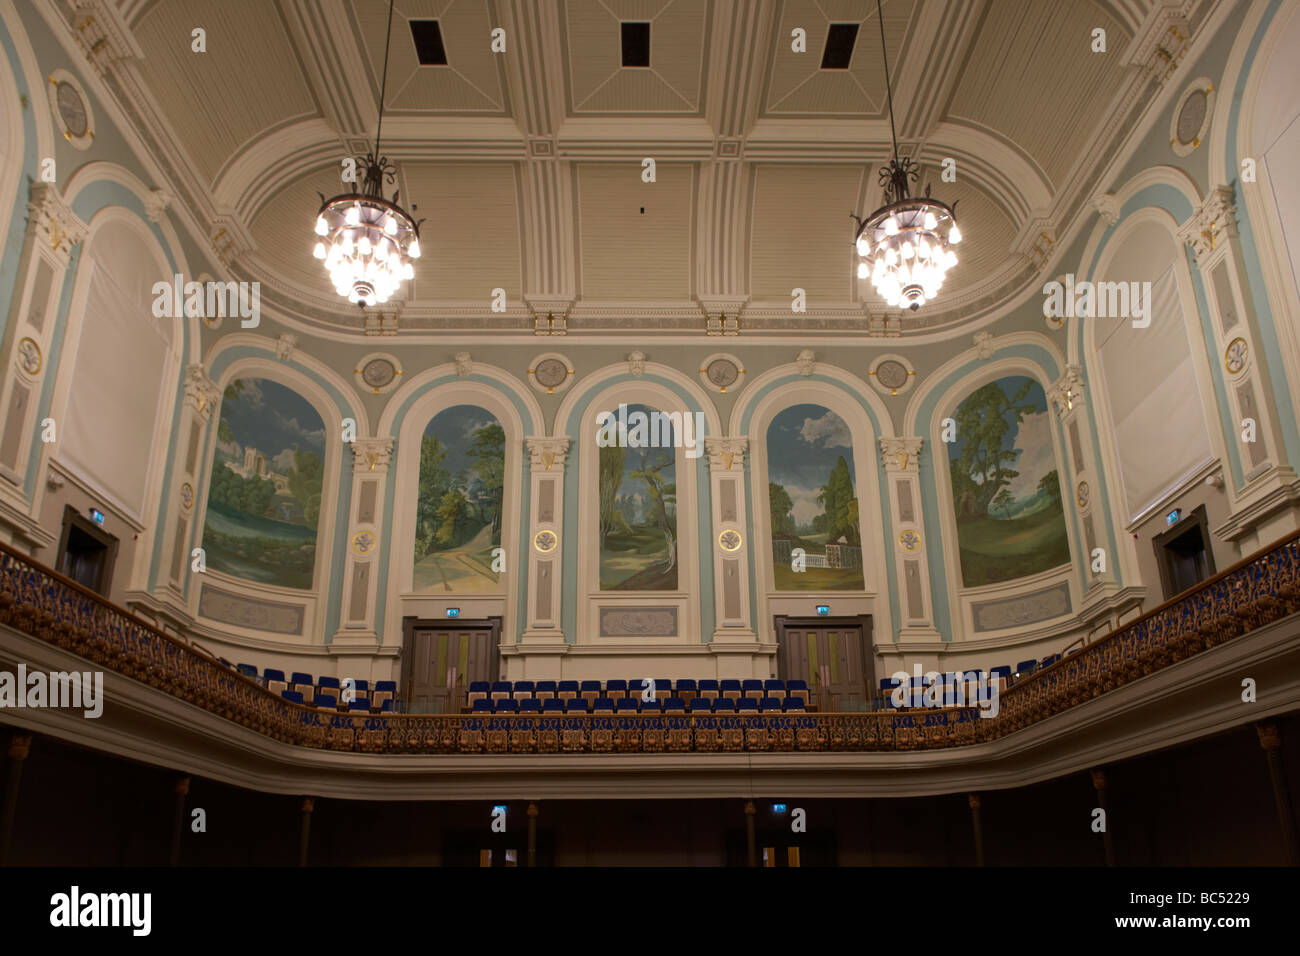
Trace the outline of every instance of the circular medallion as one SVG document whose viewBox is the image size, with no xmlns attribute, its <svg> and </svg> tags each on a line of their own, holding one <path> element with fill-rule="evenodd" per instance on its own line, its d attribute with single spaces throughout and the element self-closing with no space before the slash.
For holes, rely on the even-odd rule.
<svg viewBox="0 0 1300 956">
<path fill-rule="evenodd" d="M 19 341 L 18 352 L 19 364 L 23 371 L 30 375 L 36 375 L 42 367 L 42 354 L 39 345 L 29 337 L 25 337 Z"/>
<path fill-rule="evenodd" d="M 192 507 L 194 499 L 194 494 L 192 486 L 188 483 L 183 483 L 180 490 L 181 500 L 184 508 L 188 510 Z"/>
<path fill-rule="evenodd" d="M 899 545 L 904 551 L 913 552 L 920 548 L 921 542 L 921 538 L 918 532 L 912 529 L 908 529 L 901 532 L 898 537 Z"/>
<path fill-rule="evenodd" d="M 541 530 L 536 533 L 534 537 L 534 545 L 537 551 L 544 554 L 554 551 L 558 544 L 558 536 L 554 531 L 548 530 Z"/>
<path fill-rule="evenodd" d="M 375 394 L 389 391 L 399 383 L 402 370 L 399 362 L 395 357 L 382 353 L 375 353 L 362 358 L 354 369 L 354 374 L 358 383 L 365 388 Z"/>
<path fill-rule="evenodd" d="M 1199 147 L 1205 140 L 1213 112 L 1214 96 L 1214 86 L 1208 77 L 1200 77 L 1186 87 L 1177 102 L 1173 111 L 1170 132 L 1170 146 L 1177 156 L 1187 156 Z"/>
<path fill-rule="evenodd" d="M 739 382 L 745 373 L 743 366 L 738 358 L 727 354 L 718 354 L 709 357 L 702 364 L 699 373 L 704 384 L 716 392 L 725 393 Z"/>
<path fill-rule="evenodd" d="M 886 395 L 895 396 L 909 389 L 915 380 L 915 370 L 905 358 L 899 355 L 881 355 L 876 358 L 868 370 L 868 378 L 876 389 Z"/>
<path fill-rule="evenodd" d="M 1084 509 L 1088 506 L 1090 499 L 1090 487 L 1086 481 L 1080 481 L 1076 489 L 1076 501 L 1077 505 L 1080 509 Z"/>
<path fill-rule="evenodd" d="M 550 358 L 540 361 L 534 371 L 537 381 L 546 388 L 552 390 L 564 382 L 568 374 L 568 370 L 562 362 L 557 359 Z"/>
<path fill-rule="evenodd" d="M 743 539 L 740 533 L 733 529 L 728 529 L 721 532 L 718 538 L 718 543 L 722 550 L 730 553 L 739 550 L 743 543 Z"/>
<path fill-rule="evenodd" d="M 1231 374 L 1237 374 L 1245 368 L 1249 350 L 1246 342 L 1242 337 L 1237 337 L 1230 342 L 1225 351 L 1224 361 L 1225 369 Z"/>
<path fill-rule="evenodd" d="M 353 552 L 362 557 L 369 554 L 374 550 L 377 541 L 374 532 L 362 530 L 357 532 L 353 535 L 351 544 Z"/>
<path fill-rule="evenodd" d="M 574 376 L 573 366 L 566 357 L 557 353 L 547 353 L 535 357 L 528 370 L 529 380 L 535 388 L 549 395 L 566 389 Z"/>
<path fill-rule="evenodd" d="M 94 139 L 92 116 L 85 91 L 76 77 L 67 70 L 57 69 L 48 76 L 49 103 L 55 120 L 65 140 L 79 150 L 89 149 Z"/>
</svg>

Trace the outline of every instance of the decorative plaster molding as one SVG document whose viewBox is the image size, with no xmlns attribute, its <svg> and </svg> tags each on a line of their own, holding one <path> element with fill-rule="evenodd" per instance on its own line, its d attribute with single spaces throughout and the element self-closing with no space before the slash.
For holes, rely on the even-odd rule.
<svg viewBox="0 0 1300 956">
<path fill-rule="evenodd" d="M 277 340 L 276 351 L 276 355 L 278 360 L 286 362 L 292 357 L 298 343 L 297 337 L 291 334 L 286 333 L 280 335 Z"/>
<path fill-rule="evenodd" d="M 1098 193 L 1092 197 L 1091 203 L 1104 221 L 1113 226 L 1118 222 L 1120 215 L 1120 205 L 1115 193 Z"/>
<path fill-rule="evenodd" d="M 213 248 L 223 265 L 228 268 L 240 258 L 256 249 L 256 244 L 248 230 L 238 216 L 233 213 L 222 213 L 213 218 L 209 225 L 210 237 Z"/>
<path fill-rule="evenodd" d="M 1055 404 L 1058 417 L 1063 417 L 1077 405 L 1082 404 L 1084 384 L 1081 366 L 1077 365 L 1067 365 L 1065 370 L 1060 379 L 1047 390 L 1047 398 Z"/>
<path fill-rule="evenodd" d="M 385 472 L 391 462 L 396 438 L 391 436 L 383 437 L 357 438 L 351 443 L 354 473 L 377 471 Z"/>
<path fill-rule="evenodd" d="M 795 363 L 801 376 L 808 376 L 812 375 L 815 369 L 815 353 L 809 349 L 804 349 L 797 355 Z"/>
<path fill-rule="evenodd" d="M 76 11 L 72 20 L 74 34 L 82 47 L 88 61 L 101 74 L 106 74 L 115 68 L 118 61 L 129 59 L 141 59 L 144 55 L 125 19 L 111 0 L 73 0 Z"/>
<path fill-rule="evenodd" d="M 748 439 L 743 437 L 736 438 L 705 438 L 705 445 L 711 472 L 722 471 L 743 471 L 748 447 Z"/>
<path fill-rule="evenodd" d="M 920 437 L 882 437 L 878 439 L 881 454 L 887 469 L 891 471 L 917 471 L 924 440 Z"/>
<path fill-rule="evenodd" d="M 1123 55 L 1123 65 L 1137 67 L 1162 86 L 1174 72 L 1191 44 L 1191 31 L 1188 18 L 1193 8 L 1192 0 L 1168 0 L 1155 6 L 1146 16 Z"/>
<path fill-rule="evenodd" d="M 632 352 L 627 356 L 628 364 L 628 370 L 631 375 L 639 378 L 644 374 L 646 361 L 646 356 L 644 352 L 637 350 Z"/>
<path fill-rule="evenodd" d="M 201 364 L 191 364 L 186 367 L 185 390 L 186 400 L 206 422 L 220 399 L 221 393 L 217 386 L 208 376 Z"/>
<path fill-rule="evenodd" d="M 457 352 L 454 358 L 457 376 L 464 377 L 470 374 L 473 369 L 470 352 Z"/>
<path fill-rule="evenodd" d="M 988 360 L 993 356 L 995 347 L 993 343 L 994 337 L 989 331 L 981 331 L 974 334 L 973 341 L 976 348 L 978 357 L 982 360 Z"/>
<path fill-rule="evenodd" d="M 1208 191 L 1198 208 L 1179 229 L 1177 234 L 1180 241 L 1191 246 L 1198 261 L 1217 247 L 1221 238 L 1225 236 L 1230 239 L 1237 236 L 1238 230 L 1235 214 L 1234 191 L 1232 185 L 1215 186 Z"/>
<path fill-rule="evenodd" d="M 542 437 L 540 438 L 526 438 L 525 442 L 530 456 L 530 464 L 533 469 L 541 469 L 549 472 L 558 465 L 559 471 L 564 471 L 570 439 L 566 437 Z"/>
<path fill-rule="evenodd" d="M 164 189 L 153 189 L 145 199 L 144 204 L 147 217 L 151 222 L 162 222 L 165 211 L 173 201 L 172 195 Z"/>
<path fill-rule="evenodd" d="M 72 247 L 82 242 L 86 235 L 88 227 L 73 211 L 53 183 L 35 182 L 31 186 L 28 206 L 29 216 L 29 231 L 47 243 L 51 249 L 64 255 L 71 255 Z"/>
</svg>

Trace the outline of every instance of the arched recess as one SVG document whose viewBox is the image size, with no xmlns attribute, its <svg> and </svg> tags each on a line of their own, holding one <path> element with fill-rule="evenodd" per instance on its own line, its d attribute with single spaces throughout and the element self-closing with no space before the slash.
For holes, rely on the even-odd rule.
<svg viewBox="0 0 1300 956">
<path fill-rule="evenodd" d="M 1082 537 L 1074 508 L 1070 507 L 1066 477 L 1069 473 L 1060 426 L 1049 400 L 1040 413 L 1044 419 L 1035 431 L 1041 448 L 1042 431 L 1050 435 L 1051 461 L 1058 477 L 1068 553 L 1064 564 L 996 583 L 970 586 L 964 584 L 956 506 L 950 467 L 950 444 L 944 440 L 944 419 L 955 419 L 959 406 L 980 388 L 1006 378 L 1030 378 L 1047 393 L 1055 377 L 1022 346 L 1017 354 L 1006 354 L 1013 343 L 1005 343 L 1002 354 L 977 363 L 955 359 L 932 376 L 932 382 L 910 403 L 907 420 L 914 429 L 923 430 L 924 448 L 932 451 L 924 460 L 922 508 L 932 544 L 928 553 L 932 581 L 946 593 L 936 596 L 936 606 L 942 601 L 943 614 L 936 614 L 942 632 L 946 623 L 953 638 L 1027 640 L 1063 625 L 1080 606 L 1081 590 L 1075 570 L 1083 561 Z M 1022 337 L 1036 343 L 1043 337 L 1035 334 Z M 937 528 L 942 547 L 933 547 Z"/>
<path fill-rule="evenodd" d="M 324 459 L 310 588 L 303 589 L 252 580 L 210 568 L 200 576 L 202 586 L 189 589 L 189 612 L 199 619 L 197 630 L 205 632 L 204 619 L 220 621 L 207 632 L 216 636 L 233 634 L 244 643 L 264 643 L 270 639 L 296 645 L 315 644 L 330 630 L 327 618 L 337 616 L 337 608 L 331 605 L 331 595 L 338 591 L 334 579 L 344 557 L 338 541 L 340 504 L 350 492 L 351 458 L 341 440 L 344 413 L 335 397 L 313 377 L 268 357 L 227 351 L 214 362 L 212 373 L 221 398 L 213 412 L 201 461 L 194 544 L 201 542 L 208 522 L 213 469 L 225 466 L 216 462 L 217 444 L 222 441 L 219 424 L 234 381 L 267 380 L 285 388 L 312 407 L 323 424 Z M 257 621 L 260 615 L 278 621 L 295 614 L 296 626 L 257 627 L 245 622 Z M 223 608 L 221 618 L 207 612 L 204 591 L 210 587 L 221 592 L 220 599 L 208 597 Z M 247 601 L 242 620 L 237 603 Z M 355 417 L 353 409 L 345 409 L 348 416 Z M 230 336 L 247 340 L 254 336 Z M 274 416 L 278 410 L 270 409 L 267 414 Z"/>
<path fill-rule="evenodd" d="M 509 622 L 514 621 L 519 598 L 519 566 L 526 562 L 518 544 L 526 493 L 523 457 L 526 419 L 508 393 L 495 383 L 465 381 L 452 373 L 453 380 L 424 386 L 401 415 L 397 428 L 393 465 L 392 520 L 387 538 L 388 592 L 386 620 L 399 620 L 402 616 L 441 617 L 449 601 L 462 608 L 461 615 L 467 618 L 504 616 L 503 643 L 515 640 Z M 505 433 L 505 446 L 500 546 L 505 550 L 505 568 L 497 591 L 445 592 L 417 591 L 413 586 L 416 519 L 421 458 L 421 440 L 426 427 L 442 411 L 459 406 L 474 406 L 492 415 Z"/>
<path fill-rule="evenodd" d="M 1254 9 L 1238 39 L 1223 80 L 1241 92 L 1239 96 L 1220 96 L 1211 133 L 1211 169 L 1223 173 L 1210 184 L 1235 183 L 1241 246 L 1258 252 L 1257 262 L 1247 254 L 1244 264 L 1257 302 L 1262 288 L 1273 322 L 1260 324 L 1262 333 L 1276 338 L 1279 360 L 1293 395 L 1300 389 L 1300 99 L 1294 94 L 1300 83 L 1300 6 L 1285 2 L 1267 7 L 1259 3 L 1259 20 Z M 1243 182 L 1243 161 L 1253 160 L 1256 182 Z M 1284 421 L 1291 421 L 1290 433 L 1294 433 L 1294 411 L 1278 407 Z"/>
<path fill-rule="evenodd" d="M 888 505 L 882 494 L 877 442 L 891 420 L 877 404 L 866 382 L 853 389 L 847 373 L 819 365 L 816 377 L 790 376 L 791 365 L 781 377 L 773 370 L 756 380 L 733 412 L 733 427 L 742 427 L 750 445 L 749 504 L 756 601 L 755 630 L 761 635 L 772 633 L 774 614 L 806 614 L 817 601 L 831 601 L 835 615 L 872 614 L 875 642 L 894 638 L 895 622 L 899 620 L 896 604 L 894 549 L 890 545 Z M 848 426 L 852 441 L 853 469 L 863 556 L 863 586 L 861 590 L 777 591 L 769 498 L 769 463 L 767 439 L 772 420 L 788 407 L 808 404 L 828 408 Z"/>
<path fill-rule="evenodd" d="M 1094 418 L 1098 431 L 1108 437 L 1100 442 L 1104 468 L 1115 480 L 1111 483 L 1110 518 L 1116 528 L 1127 528 L 1214 459 L 1224 460 L 1224 440 L 1214 399 L 1214 385 L 1192 278 L 1172 214 L 1150 205 L 1126 216 L 1109 236 L 1090 278 L 1095 282 L 1150 283 L 1149 326 L 1135 326 L 1129 318 L 1096 318 L 1081 322 Z"/>
<path fill-rule="evenodd" d="M 28 197 L 23 186 L 23 174 L 38 175 L 40 158 L 54 156 L 53 119 L 44 102 L 44 78 L 26 34 L 26 30 L 14 4 L 2 4 L 0 8 L 0 106 L 4 145 L 0 152 L 3 162 L 0 168 L 0 217 L 6 225 L 2 234 L 10 240 L 0 245 L 0 263 L 12 252 L 16 260 L 20 248 Z M 27 97 L 28 107 L 24 108 L 21 102 L 23 96 Z"/>
<path fill-rule="evenodd" d="M 152 230 L 137 215 L 119 206 L 108 206 L 92 216 L 79 259 L 60 352 L 50 413 L 61 431 L 52 463 L 80 484 L 101 496 L 148 540 L 159 531 L 156 504 L 162 496 L 186 334 L 178 320 L 154 316 L 152 286 L 171 273 L 171 261 Z M 150 547 L 135 547 L 129 587 L 144 586 Z"/>
<path fill-rule="evenodd" d="M 577 506 L 570 510 L 567 491 L 572 485 L 567 473 L 563 534 L 576 549 L 576 643 L 589 645 L 626 646 L 629 638 L 601 635 L 600 617 L 604 610 L 650 607 L 675 608 L 676 620 L 675 634 L 640 637 L 638 643 L 646 646 L 696 644 L 712 632 L 712 605 L 702 614 L 706 592 L 711 600 L 711 580 L 701 581 L 702 545 L 709 538 L 707 463 L 704 438 L 710 434 L 708 420 L 676 391 L 649 377 L 608 383 L 603 388 L 584 390 L 580 416 L 570 420 L 570 467 L 576 467 Z M 675 588 L 650 590 L 605 589 L 601 588 L 600 505 L 600 450 L 596 439 L 603 427 L 597 420 L 603 413 L 618 416 L 620 405 L 641 406 L 673 416 L 681 423 L 679 444 L 671 448 L 650 448 L 645 451 L 671 453 L 676 489 L 676 559 Z M 569 553 L 565 553 L 565 574 L 569 569 Z M 704 430 L 698 428 L 699 417 L 704 417 Z M 687 432 L 686 417 L 692 422 Z"/>
</svg>

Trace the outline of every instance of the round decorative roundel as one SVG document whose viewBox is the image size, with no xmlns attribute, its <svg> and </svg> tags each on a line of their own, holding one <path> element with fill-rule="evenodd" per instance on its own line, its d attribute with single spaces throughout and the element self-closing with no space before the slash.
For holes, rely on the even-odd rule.
<svg viewBox="0 0 1300 956">
<path fill-rule="evenodd" d="M 715 354 L 705 359 L 699 371 L 702 382 L 711 390 L 721 393 L 726 393 L 728 389 L 738 384 L 745 374 L 745 370 L 739 359 L 729 354 Z"/>
<path fill-rule="evenodd" d="M 901 532 L 898 537 L 899 543 L 903 550 L 909 552 L 914 552 L 920 547 L 921 541 L 919 533 L 912 529 L 908 529 Z"/>
<path fill-rule="evenodd" d="M 78 150 L 88 150 L 94 142 L 93 118 L 86 94 L 81 84 L 73 74 L 63 69 L 56 69 L 49 76 L 48 94 L 50 107 L 58 128 L 66 141 Z"/>
<path fill-rule="evenodd" d="M 568 370 L 564 363 L 555 358 L 547 358 L 542 360 L 536 365 L 534 373 L 538 383 L 549 389 L 554 389 L 563 383 L 569 374 Z"/>
<path fill-rule="evenodd" d="M 740 549 L 743 543 L 743 539 L 739 531 L 732 529 L 728 529 L 721 532 L 718 538 L 719 545 L 725 552 L 734 552 Z"/>
<path fill-rule="evenodd" d="M 1248 355 L 1248 346 L 1243 338 L 1237 337 L 1231 341 L 1227 347 L 1224 360 L 1225 368 L 1230 374 L 1238 374 L 1245 366 Z"/>
<path fill-rule="evenodd" d="M 36 375 L 42 367 L 42 355 L 39 345 L 29 337 L 25 337 L 19 341 L 18 356 L 20 366 L 28 375 Z"/>
<path fill-rule="evenodd" d="M 194 494 L 192 486 L 188 483 L 184 483 L 181 487 L 181 498 L 184 508 L 188 510 L 192 507 L 194 499 Z"/>
<path fill-rule="evenodd" d="M 401 365 L 395 357 L 384 353 L 372 353 L 361 358 L 354 371 L 358 384 L 376 394 L 388 391 L 396 387 L 402 374 Z"/>
<path fill-rule="evenodd" d="M 906 367 L 900 362 L 893 360 L 887 360 L 880 363 L 876 369 L 876 375 L 879 382 L 885 387 L 896 391 L 907 383 L 908 373 Z"/>
<path fill-rule="evenodd" d="M 1172 115 L 1170 133 L 1170 147 L 1176 155 L 1186 156 L 1193 152 L 1205 141 L 1214 109 L 1214 85 L 1208 77 L 1199 77 L 1186 87 L 1177 102 Z"/>
<path fill-rule="evenodd" d="M 396 374 L 396 369 L 387 359 L 377 358 L 370 361 L 362 368 L 361 373 L 363 381 L 372 388 L 381 388 L 391 382 Z"/>
<path fill-rule="evenodd" d="M 1076 503 L 1080 509 L 1086 508 L 1090 500 L 1090 487 L 1086 481 L 1081 481 L 1078 485 L 1076 491 Z"/>
<path fill-rule="evenodd" d="M 558 535 L 553 531 L 544 529 L 536 533 L 534 537 L 534 545 L 537 551 L 541 553 L 549 553 L 555 550 L 558 543 Z"/>
<path fill-rule="evenodd" d="M 361 556 L 366 555 L 373 551 L 377 542 L 374 532 L 362 530 L 355 533 L 352 539 L 352 548 L 355 553 Z"/>
</svg>

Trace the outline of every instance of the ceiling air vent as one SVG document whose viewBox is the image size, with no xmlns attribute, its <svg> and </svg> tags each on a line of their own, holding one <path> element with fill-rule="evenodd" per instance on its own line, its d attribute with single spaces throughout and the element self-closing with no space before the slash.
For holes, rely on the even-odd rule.
<svg viewBox="0 0 1300 956">
<path fill-rule="evenodd" d="M 423 65 L 447 65 L 447 59 L 439 22 L 438 20 L 413 20 L 409 23 L 419 63 Z"/>
<path fill-rule="evenodd" d="M 859 23 L 832 23 L 829 28 L 821 65 L 821 69 L 848 69 L 853 54 Z"/>
<path fill-rule="evenodd" d="M 650 22 L 621 22 L 622 67 L 650 67 Z"/>
</svg>

